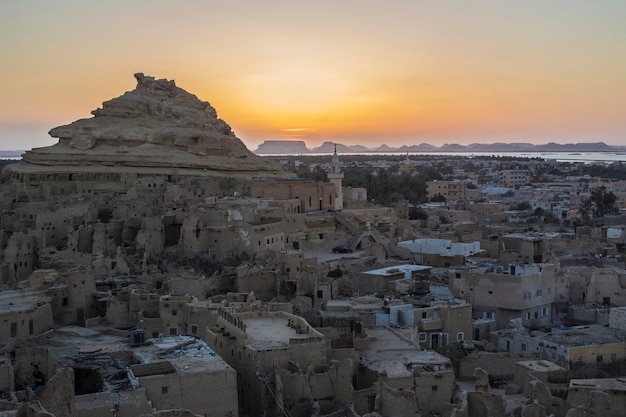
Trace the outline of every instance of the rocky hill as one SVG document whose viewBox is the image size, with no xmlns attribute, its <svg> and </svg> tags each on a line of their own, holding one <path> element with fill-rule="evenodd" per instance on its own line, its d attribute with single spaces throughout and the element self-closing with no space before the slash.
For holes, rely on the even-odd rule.
<svg viewBox="0 0 626 417">
<path fill-rule="evenodd" d="M 288 176 L 279 164 L 251 153 L 235 135 L 228 124 L 217 117 L 217 112 L 208 102 L 199 100 L 196 96 L 176 86 L 174 81 L 155 78 L 139 73 L 134 75 L 138 83 L 135 89 L 109 101 L 104 102 L 102 107 L 91 112 L 95 117 L 78 120 L 68 125 L 53 128 L 48 134 L 60 140 L 55 145 L 26 151 L 21 162 L 6 168 L 13 174 L 34 176 L 60 172 L 67 174 L 130 173 L 149 175 L 164 174 L 182 176 L 252 176 L 257 177 Z"/>
</svg>

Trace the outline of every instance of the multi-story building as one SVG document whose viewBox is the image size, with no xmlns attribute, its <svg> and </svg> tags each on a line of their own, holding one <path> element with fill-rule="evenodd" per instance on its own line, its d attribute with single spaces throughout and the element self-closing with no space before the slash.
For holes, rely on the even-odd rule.
<svg viewBox="0 0 626 417">
<path fill-rule="evenodd" d="M 430 200 L 439 195 L 445 198 L 447 202 L 455 203 L 460 202 L 466 202 L 466 183 L 462 181 L 429 181 L 426 183 L 427 187 L 428 199 Z"/>
<path fill-rule="evenodd" d="M 526 185 L 530 183 L 530 170 L 519 169 L 521 170 L 505 170 L 499 171 L 499 180 L 500 184 L 504 187 L 514 187 L 519 186 Z"/>
<path fill-rule="evenodd" d="M 528 332 L 517 329 L 508 329 L 497 332 L 498 350 L 516 353 L 525 353 L 529 352 L 538 353 L 540 358 L 549 360 L 567 369 L 578 368 L 591 365 L 596 366 L 619 363 L 624 361 L 626 344 L 625 339 L 626 334 L 624 330 L 611 328 L 603 325 L 592 325 L 578 326 L 562 330 L 553 329 L 549 334 L 537 331 Z"/>
<path fill-rule="evenodd" d="M 437 302 L 428 307 L 413 309 L 416 340 L 422 348 L 426 348 L 435 349 L 444 347 L 454 342 L 461 342 L 472 337 L 472 305 L 464 302 Z"/>
<path fill-rule="evenodd" d="M 472 304 L 475 316 L 479 317 L 486 312 L 491 319 L 495 315 L 496 325 L 498 329 L 505 327 L 510 320 L 521 318 L 523 326 L 532 327 L 551 327 L 551 310 L 555 292 L 555 269 L 553 264 L 511 264 L 506 268 L 502 266 L 496 266 L 451 270 L 449 286 L 455 297 L 463 299 Z"/>
</svg>

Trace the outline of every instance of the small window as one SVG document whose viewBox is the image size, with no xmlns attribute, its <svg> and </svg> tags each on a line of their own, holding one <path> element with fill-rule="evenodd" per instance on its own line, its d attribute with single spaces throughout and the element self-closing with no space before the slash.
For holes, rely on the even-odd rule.
<svg viewBox="0 0 626 417">
<path fill-rule="evenodd" d="M 526 320 L 531 320 L 531 312 L 527 312 L 526 315 Z"/>
<path fill-rule="evenodd" d="M 177 310 L 173 309 L 171 313 L 172 313 L 172 316 L 177 316 Z"/>
<path fill-rule="evenodd" d="M 597 363 L 599 363 L 603 362 L 603 356 L 601 355 L 597 355 L 596 359 Z"/>
<path fill-rule="evenodd" d="M 427 318 L 427 312 L 422 312 L 422 316 L 423 320 L 425 318 Z"/>
<path fill-rule="evenodd" d="M 464 333 L 462 332 L 458 332 L 456 338 L 457 341 L 463 341 L 464 339 Z"/>
<path fill-rule="evenodd" d="M 166 386 L 162 386 L 161 389 L 162 394 L 167 394 L 168 392 L 168 387 Z"/>
<path fill-rule="evenodd" d="M 524 299 L 530 299 L 531 297 L 531 293 L 529 292 L 525 292 L 524 297 Z"/>
<path fill-rule="evenodd" d="M 611 362 L 615 362 L 617 361 L 617 357 L 616 353 L 611 353 Z"/>
<path fill-rule="evenodd" d="M 198 333 L 198 326 L 194 325 L 191 326 L 191 331 L 192 335 L 197 335 Z"/>
<path fill-rule="evenodd" d="M 520 351 L 521 350 L 523 352 L 527 352 L 527 344 L 525 343 L 521 343 Z"/>
<path fill-rule="evenodd" d="M 426 342 L 427 338 L 427 334 L 425 333 L 419 333 L 418 336 L 418 341 L 421 342 Z"/>
<path fill-rule="evenodd" d="M 538 289 L 537 291 L 536 289 L 536 296 L 541 296 L 542 294 L 542 289 Z"/>
<path fill-rule="evenodd" d="M 170 328 L 169 331 L 170 336 L 176 336 L 177 334 L 177 329 L 175 328 Z"/>
<path fill-rule="evenodd" d="M 433 385 L 432 388 L 432 392 L 434 392 L 438 391 L 438 387 L 437 385 Z"/>
</svg>

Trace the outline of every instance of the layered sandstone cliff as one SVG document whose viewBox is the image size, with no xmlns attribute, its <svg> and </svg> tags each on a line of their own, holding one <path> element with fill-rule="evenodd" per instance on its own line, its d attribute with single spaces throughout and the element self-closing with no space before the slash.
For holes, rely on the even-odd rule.
<svg viewBox="0 0 626 417">
<path fill-rule="evenodd" d="M 228 124 L 217 117 L 216 110 L 209 104 L 175 85 L 174 81 L 155 78 L 139 73 L 134 75 L 137 80 L 137 88 L 121 96 L 105 102 L 102 107 L 93 111 L 94 117 L 75 121 L 71 124 L 54 128 L 48 134 L 59 139 L 58 143 L 50 147 L 36 148 L 26 152 L 21 163 L 12 164 L 8 170 L 15 175 L 26 175 L 30 178 L 38 174 L 57 173 L 132 173 L 152 175 L 159 174 L 177 175 L 269 177 L 286 175 L 279 164 L 253 154 L 235 135 Z"/>
</svg>

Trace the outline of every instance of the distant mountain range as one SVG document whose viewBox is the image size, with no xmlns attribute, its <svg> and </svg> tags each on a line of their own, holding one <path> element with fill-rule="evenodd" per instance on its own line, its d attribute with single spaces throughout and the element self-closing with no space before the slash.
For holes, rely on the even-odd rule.
<svg viewBox="0 0 626 417">
<path fill-rule="evenodd" d="M 266 154 L 304 154 L 333 153 L 336 145 L 337 151 L 341 153 L 406 153 L 429 152 L 626 152 L 626 146 L 610 146 L 603 142 L 591 143 L 577 143 L 565 144 L 551 143 L 540 145 L 536 145 L 529 143 L 502 143 L 482 144 L 476 143 L 468 145 L 450 144 L 445 144 L 439 147 L 424 143 L 417 145 L 404 145 L 400 147 L 392 147 L 384 145 L 371 149 L 361 145 L 345 145 L 328 141 L 316 148 L 308 149 L 304 141 L 272 140 L 266 140 L 253 152 L 260 155 Z"/>
<path fill-rule="evenodd" d="M 360 145 L 346 145 L 329 141 L 325 142 L 320 146 L 308 149 L 304 141 L 276 140 L 266 140 L 253 152 L 258 155 L 281 154 L 295 155 L 302 154 L 332 154 L 336 146 L 338 153 L 350 153 L 355 154 L 364 153 L 417 153 L 440 152 L 558 152 L 626 152 L 626 146 L 614 146 L 608 145 L 603 142 L 589 143 L 580 143 L 560 144 L 551 142 L 547 144 L 537 145 L 529 143 L 496 143 L 486 144 L 474 143 L 469 145 L 447 144 L 438 147 L 425 143 L 417 145 L 404 145 L 400 147 L 391 147 L 385 144 L 375 148 L 370 148 Z M 0 150 L 0 158 L 12 158 L 19 157 L 25 152 L 21 150 L 11 151 Z"/>
<path fill-rule="evenodd" d="M 6 151 L 0 150 L 0 158 L 12 158 L 21 157 L 21 155 L 25 152 L 21 150 Z"/>
</svg>

